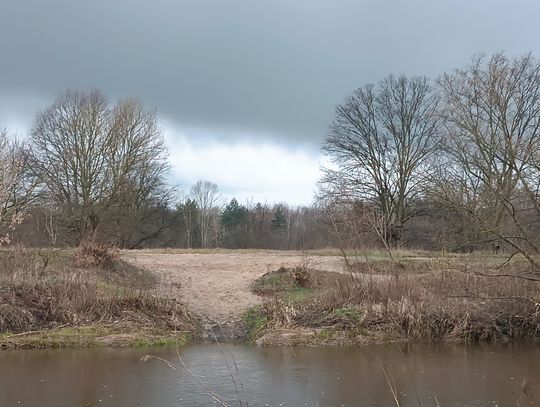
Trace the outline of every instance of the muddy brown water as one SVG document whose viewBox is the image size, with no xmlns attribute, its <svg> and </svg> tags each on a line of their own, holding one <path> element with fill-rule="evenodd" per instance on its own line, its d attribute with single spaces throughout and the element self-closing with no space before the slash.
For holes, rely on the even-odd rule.
<svg viewBox="0 0 540 407">
<path fill-rule="evenodd" d="M 395 406 L 384 372 L 395 387 L 400 406 L 517 406 L 540 405 L 540 345 L 511 343 L 502 345 L 382 345 L 361 347 L 329 348 L 261 348 L 246 346 L 218 347 L 214 345 L 193 345 L 178 350 L 182 360 L 196 377 L 192 376 L 182 367 L 174 348 L 146 349 L 123 349 L 8 351 L 0 351 L 0 406 L 64 407 L 69 406 L 202 406 L 218 405 L 201 386 L 201 382 L 231 405 L 239 406 L 239 398 L 246 399 L 251 406 Z M 169 360 L 178 370 L 173 370 L 163 362 L 155 359 L 140 361 L 146 353 Z M 524 395 L 521 387 L 530 395 Z M 233 380 L 227 366 L 232 370 Z"/>
</svg>

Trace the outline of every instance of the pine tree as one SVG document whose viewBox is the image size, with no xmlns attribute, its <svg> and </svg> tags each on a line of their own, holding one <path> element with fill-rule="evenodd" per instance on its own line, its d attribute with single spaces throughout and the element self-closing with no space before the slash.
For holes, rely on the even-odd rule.
<svg viewBox="0 0 540 407">
<path fill-rule="evenodd" d="M 283 207 L 280 205 L 278 205 L 275 210 L 271 221 L 271 225 L 273 230 L 277 230 L 281 231 L 286 229 L 287 225 L 287 219 L 283 210 Z"/>
<path fill-rule="evenodd" d="M 239 204 L 237 200 L 233 198 L 223 211 L 221 217 L 221 221 L 223 236 L 223 243 L 225 247 L 236 248 L 240 247 L 245 241 L 245 224 L 246 224 L 248 209 L 244 206 Z"/>
<path fill-rule="evenodd" d="M 231 230 L 238 226 L 245 219 L 247 212 L 247 208 L 244 206 L 239 204 L 237 200 L 233 198 L 223 211 L 221 218 L 221 222 L 223 226 L 226 230 Z"/>
</svg>

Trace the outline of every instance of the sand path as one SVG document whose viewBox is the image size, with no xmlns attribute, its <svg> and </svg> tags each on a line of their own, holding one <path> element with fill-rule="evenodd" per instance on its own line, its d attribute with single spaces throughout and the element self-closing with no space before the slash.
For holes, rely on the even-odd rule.
<svg viewBox="0 0 540 407">
<path fill-rule="evenodd" d="M 276 270 L 281 266 L 291 267 L 301 265 L 305 259 L 300 252 L 283 252 L 271 251 L 249 252 L 181 253 L 158 253 L 150 251 L 131 251 L 123 253 L 123 259 L 158 274 L 160 279 L 159 289 L 163 295 L 183 301 L 191 312 L 206 320 L 221 323 L 236 319 L 248 308 L 261 302 L 261 298 L 251 293 L 250 288 L 253 281 L 268 271 Z M 343 271 L 343 262 L 339 256 L 310 256 L 309 261 L 314 268 L 330 271 Z"/>
</svg>

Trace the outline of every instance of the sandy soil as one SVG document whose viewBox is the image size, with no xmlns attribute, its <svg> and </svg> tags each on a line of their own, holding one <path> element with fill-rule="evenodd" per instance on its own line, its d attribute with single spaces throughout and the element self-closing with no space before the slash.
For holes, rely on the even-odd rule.
<svg viewBox="0 0 540 407">
<path fill-rule="evenodd" d="M 287 267 L 300 265 L 306 260 L 299 252 L 278 252 L 272 251 L 250 252 L 180 253 L 158 253 L 150 251 L 131 251 L 123 253 L 124 259 L 158 274 L 160 278 L 159 290 L 165 295 L 186 303 L 190 311 L 204 319 L 218 323 L 223 323 L 237 318 L 248 308 L 259 303 L 262 299 L 250 292 L 250 284 L 266 272 L 276 270 L 281 266 Z M 339 256 L 310 256 L 308 260 L 313 268 L 338 272 L 343 270 L 343 262 Z"/>
</svg>

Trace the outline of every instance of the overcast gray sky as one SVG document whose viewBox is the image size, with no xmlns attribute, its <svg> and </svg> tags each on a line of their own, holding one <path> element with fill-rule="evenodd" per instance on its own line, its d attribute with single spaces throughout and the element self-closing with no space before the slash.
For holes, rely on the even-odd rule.
<svg viewBox="0 0 540 407">
<path fill-rule="evenodd" d="M 381 79 L 389 73 L 421 74 L 433 77 L 467 63 L 473 54 L 505 50 L 510 56 L 532 51 L 538 56 L 540 32 L 540 3 L 536 0 L 325 0 L 192 0 L 92 0 L 0 0 L 0 126 L 24 136 L 30 127 L 35 113 L 53 101 L 56 95 L 68 88 L 101 88 L 112 100 L 135 95 L 150 109 L 157 109 L 171 152 L 174 167 L 172 178 L 187 188 L 199 178 L 216 182 L 227 196 L 237 195 L 241 199 L 310 203 L 319 172 L 319 144 L 333 115 L 334 106 L 356 87 Z"/>
</svg>

